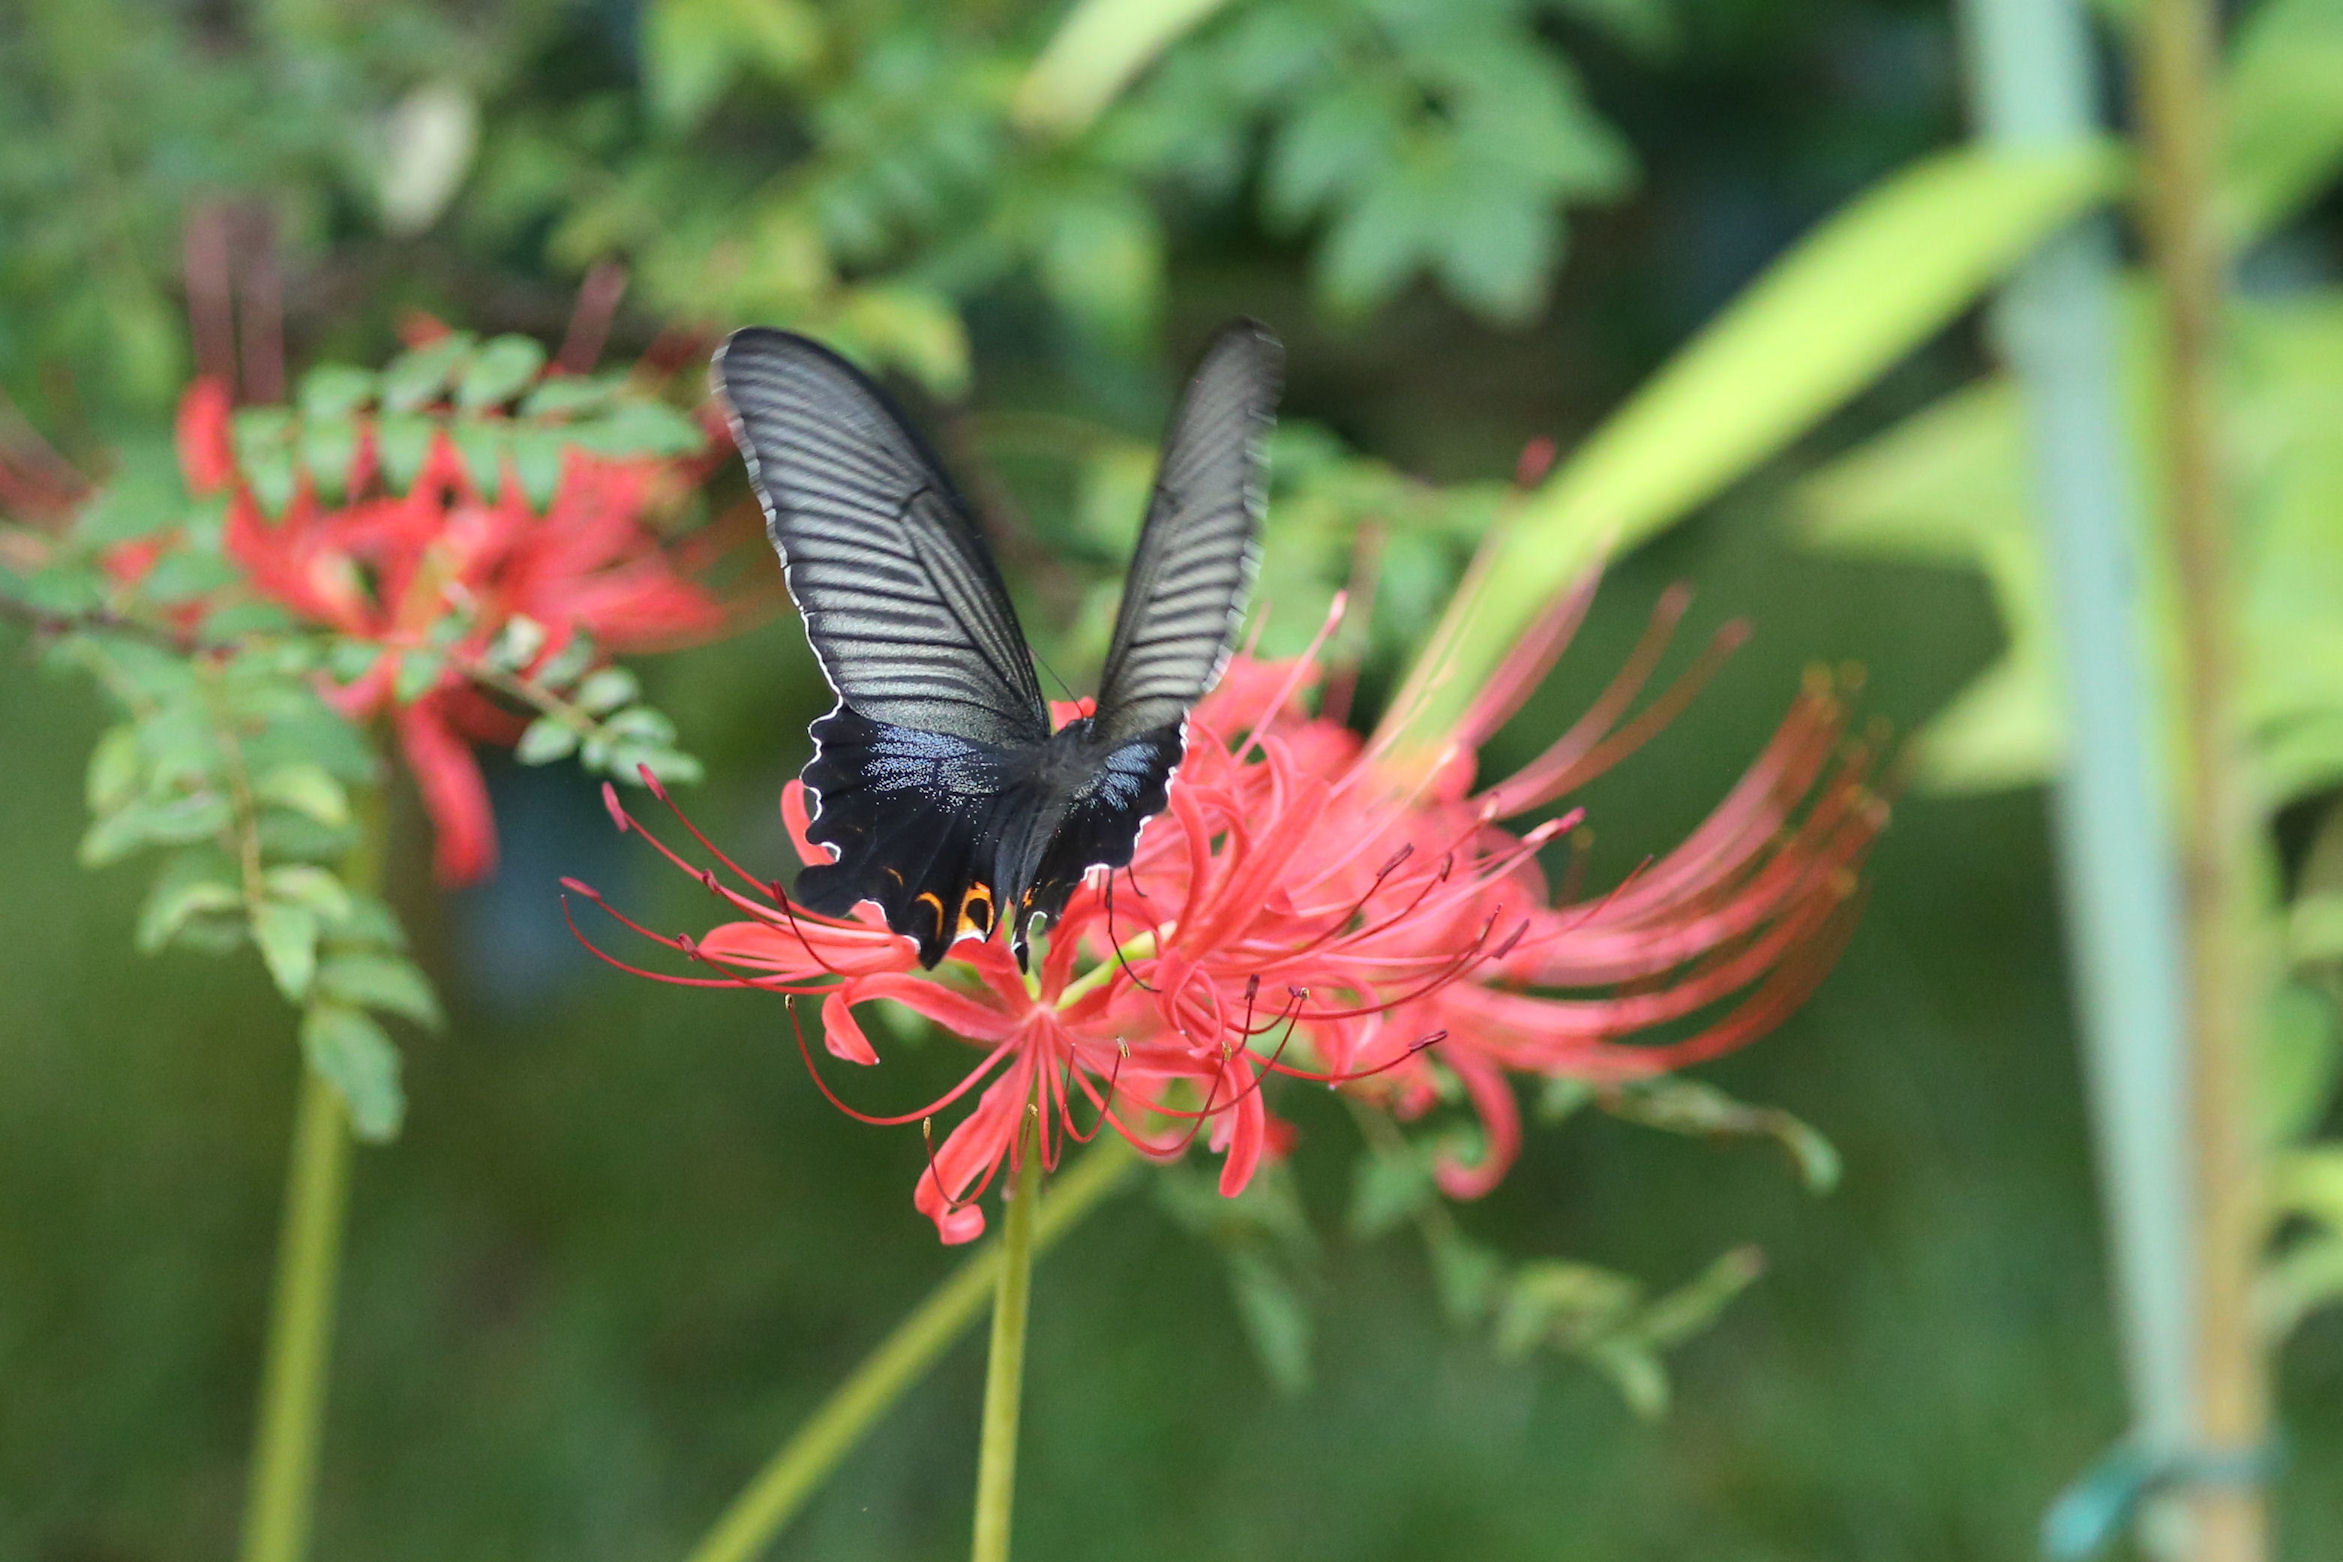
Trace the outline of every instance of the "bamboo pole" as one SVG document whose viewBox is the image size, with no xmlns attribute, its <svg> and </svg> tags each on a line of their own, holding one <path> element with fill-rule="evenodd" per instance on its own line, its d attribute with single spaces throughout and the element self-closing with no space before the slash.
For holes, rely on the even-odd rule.
<svg viewBox="0 0 2343 1562">
<path fill-rule="evenodd" d="M 2240 655 L 2232 519 L 2220 441 L 2217 345 L 2225 260 L 2214 214 L 2216 10 L 2210 0 L 2152 0 L 2141 19 L 2136 86 L 2144 154 L 2146 235 L 2158 279 L 2163 343 L 2160 441 L 2185 669 L 2179 693 L 2186 765 L 2182 835 L 2183 884 L 2189 947 L 2193 1165 L 2198 1199 L 2195 1381 L 2199 1453 L 2224 1465 L 2250 1465 L 2267 1438 L 2267 1392 L 2250 1297 L 2263 1217 L 2251 1124 L 2255 1031 L 2266 997 L 2253 946 L 2259 815 L 2248 771 L 2237 694 Z M 2201 1482 L 2190 1491 L 2197 1562 L 2259 1562 L 2269 1549 L 2266 1498 L 2257 1482 Z"/>
</svg>

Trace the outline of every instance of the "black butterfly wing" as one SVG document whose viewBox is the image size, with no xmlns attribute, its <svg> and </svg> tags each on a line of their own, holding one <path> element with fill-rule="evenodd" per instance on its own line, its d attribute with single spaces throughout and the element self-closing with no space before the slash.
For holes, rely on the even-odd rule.
<svg viewBox="0 0 2343 1562">
<path fill-rule="evenodd" d="M 990 550 L 938 461 L 878 388 L 842 358 L 806 338 L 770 328 L 737 331 L 717 352 L 713 374 L 766 513 L 767 528 L 825 674 L 842 700 L 869 719 L 997 745 L 1046 739 L 1050 723 L 1029 652 Z"/>
<path fill-rule="evenodd" d="M 1055 918 L 1084 874 L 1094 867 L 1120 868 L 1132 860 L 1141 826 L 1166 805 L 1170 780 L 1184 753 L 1184 720 L 1225 664 L 1255 567 L 1259 526 L 1265 502 L 1265 459 L 1282 369 L 1282 348 L 1266 327 L 1242 320 L 1224 329 L 1207 348 L 1172 419 L 1105 665 L 1081 780 L 1053 799 L 1052 833 L 1031 877 L 1030 910 Z"/>
<path fill-rule="evenodd" d="M 810 835 L 838 859 L 801 875 L 798 897 L 818 912 L 842 913 L 864 898 L 879 902 L 891 927 L 920 941 L 922 961 L 932 966 L 957 935 L 990 932 L 999 873 L 1001 807 L 1012 776 L 1028 772 L 1050 733 L 1049 716 L 1016 615 L 982 535 L 936 459 L 878 388 L 835 353 L 792 333 L 756 327 L 735 333 L 717 352 L 712 373 L 767 517 L 768 531 L 838 707 L 812 727 L 817 751 L 804 776 L 816 809 Z"/>
<path fill-rule="evenodd" d="M 1265 502 L 1266 442 L 1272 428 L 1282 368 L 1282 347 L 1265 326 L 1242 320 L 1223 329 L 1202 357 L 1168 431 L 1151 503 L 1141 531 L 1101 679 L 1095 730 L 1113 743 L 1179 723 L 1218 677 L 1241 614 L 1257 560 L 1257 536 Z"/>
</svg>

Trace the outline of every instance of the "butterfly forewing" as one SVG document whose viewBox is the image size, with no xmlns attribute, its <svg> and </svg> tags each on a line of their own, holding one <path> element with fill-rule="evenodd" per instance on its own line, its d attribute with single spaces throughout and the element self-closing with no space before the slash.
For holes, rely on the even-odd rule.
<svg viewBox="0 0 2343 1562">
<path fill-rule="evenodd" d="M 1141 531 L 1102 676 L 1096 724 L 1100 736 L 1113 742 L 1179 723 L 1217 678 L 1241 615 L 1257 557 L 1257 536 L 1265 501 L 1265 459 L 1282 369 L 1282 351 L 1274 335 L 1250 321 L 1226 327 L 1206 351 L 1170 424 L 1151 503 Z"/>
<path fill-rule="evenodd" d="M 736 332 L 716 354 L 715 379 L 767 516 L 768 529 L 823 670 L 839 697 L 867 719 L 995 745 L 1039 742 L 1049 735 L 1048 715 L 1024 638 L 996 567 L 966 507 L 924 444 L 869 379 L 826 348 L 787 332 L 757 328 Z"/>
</svg>

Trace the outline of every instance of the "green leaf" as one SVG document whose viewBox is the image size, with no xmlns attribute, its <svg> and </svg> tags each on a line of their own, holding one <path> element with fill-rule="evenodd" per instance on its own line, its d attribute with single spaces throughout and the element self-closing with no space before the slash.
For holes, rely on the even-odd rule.
<svg viewBox="0 0 2343 1562">
<path fill-rule="evenodd" d="M 2296 965 L 2343 964 L 2343 891 L 2326 890 L 2301 896 L 2290 909 L 2287 936 L 2288 959 Z"/>
<path fill-rule="evenodd" d="M 2309 1314 L 2343 1298 L 2343 1237 L 2322 1233 L 2295 1242 L 2265 1267 L 2256 1284 L 2255 1313 L 2265 1338 L 2275 1343 L 2290 1334 Z"/>
<path fill-rule="evenodd" d="M 334 677 L 344 683 L 356 682 L 370 673 L 385 653 L 385 647 L 376 642 L 345 638 L 334 641 L 327 654 L 327 667 Z"/>
<path fill-rule="evenodd" d="M 671 744 L 677 735 L 672 719 L 647 706 L 638 705 L 609 716 L 603 723 L 603 731 L 612 738 L 655 747 Z"/>
<path fill-rule="evenodd" d="M 581 676 L 594 662 L 598 653 L 590 638 L 582 632 L 573 632 L 561 649 L 536 670 L 535 679 L 545 687 L 559 691 Z"/>
<path fill-rule="evenodd" d="M 429 983 L 414 963 L 402 957 L 377 954 L 335 954 L 322 961 L 316 977 L 316 991 L 323 997 L 353 1006 L 396 1014 L 430 1030 L 439 1030 L 445 1019 Z"/>
<path fill-rule="evenodd" d="M 653 0 L 642 9 L 642 78 L 649 109 L 655 122 L 671 132 L 686 132 L 699 124 L 736 74 L 741 61 L 733 45 L 729 19 L 721 0 Z"/>
<path fill-rule="evenodd" d="M 1691 1281 L 1653 1301 L 1635 1322 L 1635 1332 L 1641 1339 L 1660 1349 L 1670 1348 L 1710 1328 L 1726 1306 L 1763 1275 L 1765 1265 L 1761 1250 L 1746 1244 L 1723 1253 Z"/>
<path fill-rule="evenodd" d="M 1535 1112 L 1539 1123 L 1550 1124 L 1562 1122 L 1595 1099 L 1595 1088 L 1585 1080 L 1564 1076 L 1547 1078 L 1541 1085 Z"/>
<path fill-rule="evenodd" d="M 2343 1144 L 2324 1144 L 2275 1157 L 2270 1178 L 2270 1200 L 2276 1212 L 2314 1220 L 2343 1234 Z"/>
<path fill-rule="evenodd" d="M 397 1136 L 404 1108 L 398 1053 L 379 1023 L 359 1009 L 344 1004 L 323 1002 L 312 1005 L 304 1015 L 300 1037 L 308 1064 L 337 1088 L 350 1112 L 354 1132 L 363 1140 L 382 1143 Z"/>
<path fill-rule="evenodd" d="M 289 634 L 298 628 L 297 621 L 283 608 L 272 602 L 260 600 L 225 601 L 203 614 L 200 633 L 207 645 L 226 645 L 257 636 Z"/>
<path fill-rule="evenodd" d="M 137 729 L 149 772 L 148 792 L 157 799 L 168 793 L 219 789 L 222 751 L 207 710 L 193 699 L 167 703 L 148 713 Z"/>
<path fill-rule="evenodd" d="M 593 672 L 580 683 L 572 696 L 572 702 L 590 713 L 600 715 L 617 709 L 635 699 L 640 691 L 639 680 L 628 670 L 618 667 L 606 667 Z"/>
<path fill-rule="evenodd" d="M 500 335 L 483 344 L 470 361 L 456 387 L 455 398 L 457 406 L 471 411 L 498 406 L 518 396 L 540 372 L 547 358 L 543 347 L 531 338 L 518 335 Z"/>
<path fill-rule="evenodd" d="M 1627 548 L 1678 520 L 1797 437 L 1941 328 L 2042 239 L 2106 198 L 2117 187 L 2121 163 L 2109 148 L 2094 146 L 2077 152 L 2027 156 L 1979 150 L 1938 155 L 1902 171 L 1844 209 L 1782 257 L 1587 439 L 1492 542 L 1479 589 L 1452 605 L 1456 649 L 1404 731 L 1411 746 L 1428 752 L 1539 611 L 1606 553 Z"/>
<path fill-rule="evenodd" d="M 388 413 L 411 413 L 440 398 L 455 377 L 463 372 L 473 351 L 474 340 L 468 333 L 455 332 L 396 357 L 381 375 L 381 403 Z"/>
<path fill-rule="evenodd" d="M 1583 1352 L 1585 1358 L 1608 1377 L 1631 1411 L 1644 1420 L 1656 1420 L 1665 1414 L 1671 1398 L 1671 1387 L 1664 1363 L 1657 1353 L 1633 1339 L 1616 1339 L 1599 1342 Z"/>
<path fill-rule="evenodd" d="M 1376 1152 L 1361 1157 L 1355 1164 L 1353 1194 L 1346 1223 L 1351 1236 L 1368 1241 L 1389 1232 L 1429 1206 L 1437 1197 L 1436 1187 L 1428 1167 L 1420 1156 Z"/>
<path fill-rule="evenodd" d="M 614 759 L 614 766 L 623 780 L 639 781 L 638 767 L 649 770 L 660 782 L 687 785 L 704 780 L 704 768 L 696 758 L 671 748 L 638 749 L 630 747 L 619 752 Z"/>
<path fill-rule="evenodd" d="M 526 615 L 514 614 L 500 628 L 483 657 L 489 666 L 508 672 L 520 672 L 533 663 L 547 642 L 548 634 L 543 625 Z"/>
<path fill-rule="evenodd" d="M 412 488 L 427 461 L 432 443 L 438 431 L 438 424 L 427 415 L 411 414 L 384 414 L 375 424 L 378 457 L 386 484 L 393 493 L 403 494 Z"/>
<path fill-rule="evenodd" d="M 1331 83 L 1306 98 L 1281 122 L 1265 157 L 1263 198 L 1271 223 L 1291 231 L 1364 184 L 1392 159 L 1399 129 L 1394 97 L 1380 81 L 1356 79 Z"/>
<path fill-rule="evenodd" d="M 568 758 L 579 747 L 580 733 L 560 716 L 544 715 L 534 720 L 523 733 L 516 746 L 515 756 L 524 765 L 540 765 Z"/>
<path fill-rule="evenodd" d="M 406 947 L 405 933 L 386 904 L 377 897 L 352 891 L 348 912 L 328 933 L 327 946 L 338 953 L 356 950 L 400 950 Z"/>
<path fill-rule="evenodd" d="M 181 548 L 161 555 L 139 584 L 140 592 L 158 605 L 173 606 L 192 602 L 236 583 L 241 575 L 235 565 L 221 555 Z"/>
<path fill-rule="evenodd" d="M 509 431 L 507 447 L 524 492 L 532 506 L 541 511 L 552 504 L 560 491 L 565 443 L 560 433 L 553 429 L 518 426 Z"/>
<path fill-rule="evenodd" d="M 82 866 L 95 869 L 116 862 L 143 846 L 158 844 L 188 844 L 217 835 L 231 823 L 233 816 L 229 803 L 217 794 L 201 792 L 161 802 L 138 801 L 96 820 L 81 841 L 78 854 Z"/>
<path fill-rule="evenodd" d="M 2335 87 L 2343 78 L 2343 14 L 2328 0 L 2264 0 L 2247 11 L 2221 97 L 2226 132 L 2219 191 L 2222 223 L 2236 248 L 2273 231 L 2330 182 L 2343 158 L 2343 95 Z"/>
<path fill-rule="evenodd" d="M 518 410 L 522 417 L 530 419 L 565 416 L 602 407 L 621 393 L 625 384 L 624 376 L 616 374 L 589 376 L 555 373 L 536 384 L 523 399 Z"/>
<path fill-rule="evenodd" d="M 572 437 L 576 444 L 595 453 L 617 457 L 674 457 L 697 453 L 707 443 L 701 426 L 685 414 L 660 402 L 637 399 L 623 402 L 599 418 L 575 425 Z"/>
<path fill-rule="evenodd" d="M 142 953 L 152 953 L 164 947 L 195 917 L 209 913 L 231 912 L 240 908 L 243 900 L 235 881 L 235 864 L 224 854 L 215 850 L 186 852 L 174 857 L 158 876 L 140 913 L 134 943 Z"/>
<path fill-rule="evenodd" d="M 298 486 L 294 446 L 295 420 L 289 409 L 278 407 L 248 407 L 235 412 L 232 427 L 237 467 L 253 497 L 268 516 L 280 516 L 292 500 Z"/>
<path fill-rule="evenodd" d="M 153 443 L 133 442 L 123 449 L 119 466 L 96 496 L 75 515 L 71 528 L 76 539 L 96 547 L 147 537 L 181 522 L 187 502 L 173 453 L 159 439 Z"/>
<path fill-rule="evenodd" d="M 1835 1187 L 1841 1173 L 1837 1152 L 1821 1134 L 1790 1113 L 1772 1108 L 1751 1107 L 1706 1083 L 1672 1076 L 1619 1085 L 1597 1094 L 1602 1108 L 1615 1116 L 1669 1132 L 1701 1136 L 1765 1136 L 1776 1140 L 1793 1158 L 1810 1193 L 1821 1195 Z"/>
<path fill-rule="evenodd" d="M 316 966 L 317 948 L 321 929 L 319 915 L 308 907 L 271 901 L 254 908 L 251 915 L 252 934 L 274 983 L 287 999 L 298 1004 L 306 997 Z"/>
<path fill-rule="evenodd" d="M 374 399 L 378 380 L 373 372 L 352 366 L 326 364 L 315 367 L 303 375 L 297 397 L 300 413 L 306 419 L 346 419 L 366 406 Z"/>
<path fill-rule="evenodd" d="M 471 482 L 483 498 L 494 499 L 503 489 L 503 456 L 508 444 L 507 429 L 504 425 L 474 420 L 458 420 L 452 424 L 450 432 Z"/>
<path fill-rule="evenodd" d="M 263 883 L 268 897 L 311 911 L 325 924 L 339 924 L 351 914 L 353 904 L 349 893 L 334 872 L 309 863 L 269 867 L 263 874 Z"/>
<path fill-rule="evenodd" d="M 1275 1386 L 1282 1392 L 1296 1395 L 1310 1387 L 1313 1322 L 1309 1309 L 1291 1279 L 1267 1255 L 1240 1248 L 1228 1253 L 1228 1272 L 1239 1315 L 1257 1355 Z"/>
<path fill-rule="evenodd" d="M 1357 317 L 1390 300 L 1447 237 L 1449 212 L 1445 183 L 1439 171 L 1402 159 L 1383 169 L 1373 183 L 1333 222 L 1316 257 L 1315 279 L 1327 310 L 1340 317 Z"/>
<path fill-rule="evenodd" d="M 292 809 L 331 827 L 347 823 L 350 816 L 348 797 L 344 786 L 321 766 L 310 762 L 299 762 L 271 769 L 254 783 L 254 795 L 259 801 Z"/>
<path fill-rule="evenodd" d="M 843 301 L 837 324 L 841 338 L 859 346 L 871 359 L 898 366 L 918 379 L 933 395 L 956 398 L 965 391 L 969 377 L 969 347 L 959 314 L 947 298 L 927 288 L 867 284 L 854 287 Z"/>
<path fill-rule="evenodd" d="M 1044 288 L 1060 308 L 1108 341 L 1137 345 L 1150 332 L 1164 289 L 1164 241 L 1160 226 L 1149 203 L 1128 192 L 1118 191 L 1063 203 L 1056 211 L 1040 253 L 1039 273 Z"/>
<path fill-rule="evenodd" d="M 1484 197 L 1465 213 L 1452 213 L 1447 240 L 1437 252 L 1435 268 L 1443 287 L 1459 302 L 1493 322 L 1518 326 L 1528 323 L 1545 303 L 1547 281 L 1558 262 L 1562 248 L 1561 220 L 1549 200 L 1523 191 L 1508 197 Z"/>
<path fill-rule="evenodd" d="M 142 752 L 136 727 L 126 723 L 106 730 L 93 748 L 85 776 L 85 796 L 90 813 L 100 816 L 112 813 L 131 802 L 142 788 Z"/>
<path fill-rule="evenodd" d="M 20 577 L 13 595 L 26 606 L 38 612 L 70 617 L 94 612 L 104 605 L 105 585 L 103 577 L 95 570 L 79 563 L 59 562 Z"/>
<path fill-rule="evenodd" d="M 437 652 L 419 649 L 406 651 L 402 655 L 394 681 L 394 699 L 403 704 L 417 701 L 437 686 L 447 666 L 447 657 Z"/>
<path fill-rule="evenodd" d="M 1495 1342 L 1501 1353 L 1521 1357 L 1543 1344 L 1574 1351 L 1621 1331 L 1642 1299 L 1642 1286 L 1628 1277 L 1594 1265 L 1550 1260 L 1524 1264 L 1508 1283 L 1495 1320 Z"/>
<path fill-rule="evenodd" d="M 345 494 L 358 449 L 358 424 L 347 415 L 307 419 L 303 424 L 300 437 L 300 461 L 309 476 L 315 492 L 330 502 L 337 501 Z"/>
<path fill-rule="evenodd" d="M 2269 996 L 2263 1028 L 2262 1066 L 2258 1073 L 2263 1140 L 2271 1148 L 2289 1145 L 2310 1134 L 2323 1119 L 2343 1067 L 2343 1042 L 2334 1001 L 2327 992 L 2304 982 L 2291 980 L 2279 983 Z"/>
<path fill-rule="evenodd" d="M 1453 1324 L 1468 1325 L 1488 1316 L 1496 1304 L 1505 1278 L 1505 1262 L 1497 1253 L 1443 1225 L 1428 1236 L 1428 1256 L 1444 1313 Z"/>
<path fill-rule="evenodd" d="M 1018 84 L 1011 111 L 1020 127 L 1068 138 L 1084 129 L 1170 45 L 1220 9 L 1227 0 L 1080 0 Z"/>
</svg>

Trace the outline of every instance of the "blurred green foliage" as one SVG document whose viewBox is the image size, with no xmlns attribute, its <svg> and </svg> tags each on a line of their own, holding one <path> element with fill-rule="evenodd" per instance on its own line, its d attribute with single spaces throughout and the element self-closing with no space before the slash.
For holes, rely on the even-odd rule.
<svg viewBox="0 0 2343 1562">
<path fill-rule="evenodd" d="M 2225 313 L 2222 431 L 2241 536 L 2243 693 L 2260 806 L 2270 826 L 2269 901 L 2258 941 L 2265 960 L 2288 969 L 2265 1026 L 2269 1137 L 2278 1154 L 2273 1222 L 2279 1251 L 2268 1273 L 2262 1310 L 2280 1337 L 2314 1307 L 2343 1299 L 2343 1214 L 2330 1195 L 2337 1147 L 2304 1144 L 2324 1122 L 2343 1068 L 2343 947 L 2331 930 L 2343 878 L 2343 287 L 2292 220 L 2336 191 L 2343 163 L 2343 7 L 2330 0 L 2266 0 L 2251 10 L 2233 43 L 2225 96 L 2230 107 L 2221 189 L 2232 240 L 2244 249 L 2247 287 Z M 2016 385 L 1994 374 L 1943 397 L 1831 462 L 1808 480 L 1802 497 L 1806 536 L 1838 552 L 1973 567 L 1989 579 L 2009 630 L 2007 651 L 1917 736 L 1913 757 L 1922 783 L 1948 793 L 2037 784 L 2052 777 L 2065 746 L 2052 607 L 2029 471 L 2028 433 Z M 2123 303 L 2122 392 L 2148 527 L 2162 526 L 2157 462 L 2159 323 L 2150 280 L 2131 277 Z M 2152 621 L 2141 627 L 2169 689 L 2182 672 L 2175 595 L 2185 583 L 2158 577 L 2144 583 Z"/>
</svg>

